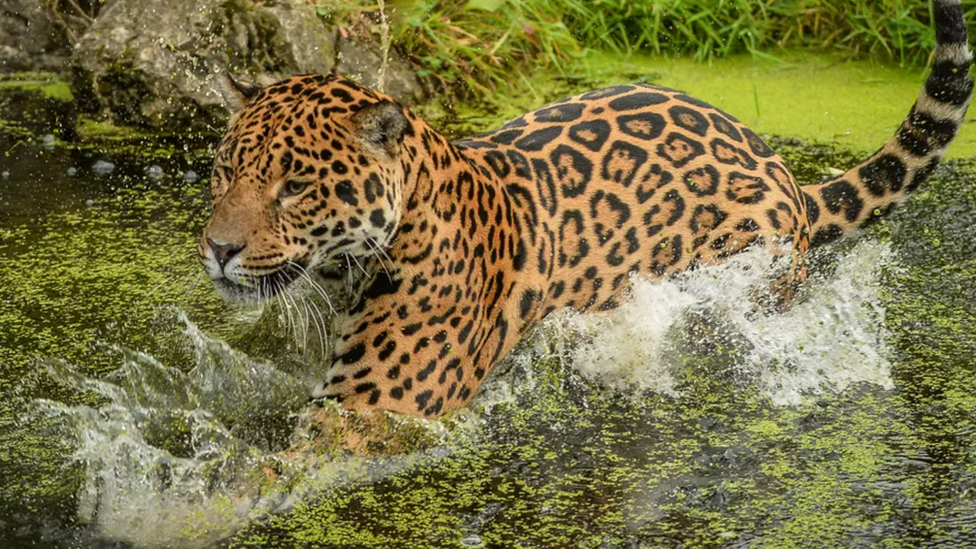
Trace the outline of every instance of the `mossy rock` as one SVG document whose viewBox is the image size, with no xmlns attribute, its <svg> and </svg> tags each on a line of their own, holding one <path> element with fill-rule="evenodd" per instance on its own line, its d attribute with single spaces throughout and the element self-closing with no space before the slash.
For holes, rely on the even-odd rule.
<svg viewBox="0 0 976 549">
<path fill-rule="evenodd" d="M 187 10 L 183 4 L 161 3 L 155 0 L 118 0 L 106 7 L 74 49 L 71 85 L 87 112 L 107 114 L 114 123 L 158 129 L 212 129 L 223 127 L 228 117 L 218 79 L 223 71 L 229 71 L 238 76 L 260 81 L 273 81 L 296 73 L 329 72 L 335 65 L 335 32 L 320 21 L 313 8 L 298 0 L 270 2 L 207 0 L 195 3 L 193 10 Z"/>
</svg>

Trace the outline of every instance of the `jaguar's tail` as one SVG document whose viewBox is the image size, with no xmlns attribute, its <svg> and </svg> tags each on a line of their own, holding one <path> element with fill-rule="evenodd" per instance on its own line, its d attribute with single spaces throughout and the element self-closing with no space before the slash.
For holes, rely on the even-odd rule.
<svg viewBox="0 0 976 549">
<path fill-rule="evenodd" d="M 819 184 L 804 187 L 812 230 L 812 246 L 833 241 L 849 231 L 867 225 L 885 215 L 930 177 L 962 124 L 973 93 L 973 82 L 969 73 L 973 58 L 968 42 L 967 26 L 960 0 L 933 0 L 937 40 L 934 69 L 912 110 L 896 134 L 881 150 L 845 174 Z"/>
</svg>

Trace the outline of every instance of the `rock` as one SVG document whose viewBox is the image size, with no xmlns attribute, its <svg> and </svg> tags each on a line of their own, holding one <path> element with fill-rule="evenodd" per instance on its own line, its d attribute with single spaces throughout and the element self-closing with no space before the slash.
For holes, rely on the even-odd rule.
<svg viewBox="0 0 976 549">
<path fill-rule="evenodd" d="M 297 73 L 328 73 L 335 67 L 335 30 L 325 26 L 312 7 L 302 0 L 200 0 L 190 3 L 153 0 L 116 0 L 106 6 L 76 46 L 73 61 L 72 88 L 76 96 L 110 115 L 115 123 L 167 129 L 221 129 L 229 116 L 217 81 L 225 68 L 237 77 L 261 83 L 269 83 Z"/>
<path fill-rule="evenodd" d="M 386 92 L 398 101 L 407 105 L 412 105 L 423 101 L 425 95 L 424 90 L 418 78 L 407 62 L 391 51 L 389 62 L 382 87 L 379 81 L 382 63 L 382 53 L 378 43 L 366 44 L 340 36 L 337 73 L 348 77 L 364 85 L 379 89 Z"/>
<path fill-rule="evenodd" d="M 225 69 L 239 78 L 265 85 L 295 74 L 337 72 L 377 88 L 382 58 L 378 39 L 374 43 L 341 37 L 321 20 L 306 0 L 201 0 L 191 3 L 150 0 L 115 0 L 104 5 L 97 19 L 75 46 L 72 70 L 72 90 L 87 110 L 108 113 L 116 124 L 172 129 L 222 129 L 229 116 L 218 79 Z M 424 90 L 409 63 L 392 54 L 386 72 L 384 91 L 407 105 L 423 100 Z"/>
<path fill-rule="evenodd" d="M 63 69 L 70 53 L 69 42 L 63 28 L 55 24 L 39 0 L 0 0 L 0 72 L 29 71 L 59 71 Z"/>
</svg>

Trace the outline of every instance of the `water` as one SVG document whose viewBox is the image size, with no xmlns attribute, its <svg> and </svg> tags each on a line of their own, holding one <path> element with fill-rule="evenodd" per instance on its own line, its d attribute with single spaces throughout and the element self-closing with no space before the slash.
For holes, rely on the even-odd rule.
<svg viewBox="0 0 976 549">
<path fill-rule="evenodd" d="M 289 510 L 302 498 L 339 487 L 373 481 L 399 473 L 419 459 L 436 459 L 444 450 L 372 460 L 359 458 L 335 459 L 328 455 L 273 453 L 272 448 L 284 447 L 307 398 L 307 384 L 265 362 L 249 358 L 222 342 L 208 337 L 179 313 L 174 321 L 184 325 L 184 343 L 195 364 L 188 372 L 164 365 L 150 355 L 116 348 L 120 367 L 103 380 L 92 379 L 61 361 L 43 360 L 39 363 L 45 376 L 70 390 L 100 396 L 98 405 L 72 405 L 45 399 L 33 399 L 25 423 L 42 426 L 41 432 L 64 436 L 73 448 L 70 460 L 84 470 L 76 500 L 78 521 L 86 526 L 87 534 L 124 541 L 139 547 L 207 547 L 241 527 L 248 520 Z M 443 429 L 440 423 L 414 422 L 437 440 Z M 283 439 L 276 441 L 268 432 L 278 431 Z"/>
<path fill-rule="evenodd" d="M 868 382 L 889 389 L 893 387 L 884 328 L 884 312 L 878 280 L 883 267 L 892 265 L 889 247 L 875 242 L 863 242 L 840 258 L 837 270 L 832 276 L 812 281 L 794 307 L 779 314 L 765 315 L 756 310 L 755 292 L 765 290 L 772 262 L 765 252 L 748 253 L 722 265 L 682 275 L 668 281 L 635 281 L 632 300 L 605 318 L 592 315 L 571 315 L 571 327 L 590 337 L 570 354 L 574 364 L 589 378 L 624 392 L 638 386 L 680 397 L 674 371 L 683 352 L 673 333 L 677 329 L 697 329 L 697 336 L 722 339 L 735 356 L 726 375 L 733 379 L 754 379 L 775 406 L 800 405 L 806 396 L 829 392 L 842 393 L 855 383 Z M 707 324 L 705 331 L 695 323 Z"/>
<path fill-rule="evenodd" d="M 508 372 L 494 378 L 464 416 L 444 423 L 397 418 L 395 438 L 417 429 L 424 435 L 420 450 L 381 457 L 346 456 L 320 432 L 313 437 L 327 443 L 307 445 L 308 421 L 303 406 L 315 366 L 289 373 L 268 362 L 253 358 L 205 334 L 181 312 L 170 312 L 168 324 L 180 326 L 179 344 L 189 370 L 168 366 L 151 355 L 117 347 L 105 350 L 118 366 L 99 380 L 60 360 L 41 359 L 32 381 L 49 380 L 71 392 L 94 396 L 93 404 L 74 404 L 43 398 L 29 398 L 20 421 L 25 434 L 57 437 L 72 449 L 65 462 L 80 469 L 76 514 L 84 535 L 123 541 L 138 547 L 209 547 L 263 518 L 289 516 L 315 499 L 332 497 L 335 492 L 389 482 L 434 468 L 450 457 L 468 466 L 482 465 L 486 450 L 504 449 L 508 444 L 505 423 L 526 410 L 533 429 L 544 423 L 550 434 L 536 443 L 549 446 L 568 433 L 594 435 L 585 426 L 623 413 L 635 419 L 657 412 L 656 405 L 681 406 L 697 391 L 695 376 L 726 380 L 743 393 L 768 402 L 772 409 L 802 405 L 806 397 L 845 393 L 852 385 L 870 383 L 880 390 L 892 387 L 883 334 L 884 311 L 877 298 L 881 266 L 891 260 L 887 245 L 864 242 L 840 259 L 836 274 L 811 285 L 808 296 L 786 313 L 770 315 L 754 311 L 747 294 L 766 284 L 771 256 L 759 250 L 729 263 L 664 282 L 635 281 L 634 299 L 618 310 L 605 316 L 562 314 L 545 323 L 511 358 Z M 561 416 L 573 408 L 537 410 L 540 393 L 576 401 L 578 418 L 553 422 L 547 415 Z M 555 480 L 576 468 L 577 456 L 537 457 L 519 466 L 536 468 L 551 460 Z M 690 366 L 708 344 L 725 346 L 723 365 Z M 633 424 L 638 445 L 624 454 L 661 445 L 641 420 Z M 463 546 L 478 546 L 480 528 L 459 539 Z M 485 517 L 469 519 L 483 530 Z M 722 501 L 730 496 L 720 492 L 709 497 Z M 583 448 L 606 451 L 601 443 Z"/>
<path fill-rule="evenodd" d="M 322 351 L 314 328 L 306 335 L 279 310 L 228 310 L 213 294 L 192 255 L 197 232 L 206 215 L 206 180 L 183 175 L 207 172 L 207 149 L 183 151 L 179 144 L 145 145 L 146 154 L 45 146 L 40 128 L 36 142 L 18 144 L 0 137 L 1 169 L 10 173 L 0 190 L 0 547 L 963 547 L 976 545 L 976 343 L 975 166 L 970 160 L 949 166 L 893 220 L 816 255 L 813 277 L 792 307 L 782 311 L 757 310 L 752 295 L 763 290 L 772 259 L 762 252 L 665 282 L 636 281 L 633 300 L 603 316 L 558 315 L 535 331 L 489 381 L 469 411 L 439 423 L 386 416 L 345 416 L 328 407 L 311 416 L 303 405 L 307 389 L 321 371 Z M 776 142 L 804 181 L 850 161 L 850 155 L 782 140 Z M 335 441 L 359 437 L 353 453 Z M 96 174 L 98 161 L 114 165 L 112 172 Z"/>
</svg>

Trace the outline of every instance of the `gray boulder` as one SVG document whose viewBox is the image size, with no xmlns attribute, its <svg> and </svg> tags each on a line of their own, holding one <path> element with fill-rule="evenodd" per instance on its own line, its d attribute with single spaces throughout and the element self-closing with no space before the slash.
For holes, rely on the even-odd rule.
<svg viewBox="0 0 976 549">
<path fill-rule="evenodd" d="M 61 70 L 70 54 L 70 50 L 64 29 L 52 21 L 51 14 L 43 8 L 40 0 L 0 0 L 0 72 L 27 71 L 31 70 L 56 71 Z"/>
<path fill-rule="evenodd" d="M 367 86 L 383 90 L 403 104 L 410 105 L 423 101 L 425 97 L 424 89 L 411 66 L 397 54 L 391 51 L 389 56 L 385 74 L 381 84 L 380 77 L 383 56 L 378 39 L 372 42 L 361 42 L 339 36 L 336 72 Z"/>
<path fill-rule="evenodd" d="M 92 26 L 75 47 L 72 87 L 76 94 L 110 115 L 115 123 L 170 129 L 217 129 L 226 121 L 227 114 L 218 79 L 225 69 L 240 78 L 267 83 L 298 73 L 330 72 L 335 66 L 335 31 L 325 27 L 312 8 L 300 0 L 197 0 L 193 2 L 166 2 L 158 0 L 115 0 L 104 8 Z"/>
<path fill-rule="evenodd" d="M 71 82 L 76 96 L 91 110 L 101 110 L 117 123 L 165 129 L 222 129 L 229 115 L 218 80 L 225 69 L 240 79 L 267 84 L 298 73 L 350 72 L 364 80 L 379 71 L 380 56 L 368 48 L 339 41 L 335 29 L 327 26 L 304 0 L 197 0 L 193 2 L 150 0 L 115 0 L 107 4 L 75 47 Z M 423 96 L 415 75 L 402 63 L 388 70 L 387 89 L 396 97 L 409 101 Z M 358 59 L 353 65 L 347 60 Z"/>
</svg>

